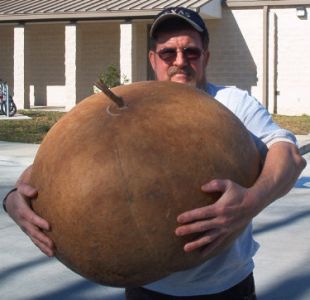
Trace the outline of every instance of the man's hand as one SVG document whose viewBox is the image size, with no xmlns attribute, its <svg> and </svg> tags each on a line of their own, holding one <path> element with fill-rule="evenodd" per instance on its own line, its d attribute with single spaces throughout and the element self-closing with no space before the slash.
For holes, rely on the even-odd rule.
<svg viewBox="0 0 310 300">
<path fill-rule="evenodd" d="M 249 205 L 247 189 L 229 180 L 212 180 L 212 181 L 202 186 L 202 191 L 207 193 L 218 192 L 222 193 L 222 195 L 214 204 L 200 208 L 185 212 L 178 216 L 177 221 L 181 224 L 176 230 L 176 235 L 181 236 L 196 233 L 201 233 L 200 238 L 185 245 L 184 250 L 188 252 L 201 248 L 203 254 L 207 254 L 222 243 L 223 241 L 233 233 L 244 228 L 249 223 L 253 217 L 253 211 Z"/>
<path fill-rule="evenodd" d="M 30 207 L 30 199 L 37 197 L 37 191 L 32 187 L 26 183 L 20 182 L 17 190 L 9 195 L 7 199 L 6 206 L 7 211 L 10 216 L 30 238 L 35 245 L 44 253 L 48 256 L 54 256 L 54 246 L 52 240 L 42 231 L 47 231 L 51 229 L 47 221 L 43 219 L 34 213 Z"/>
<path fill-rule="evenodd" d="M 280 141 L 271 145 L 267 153 L 262 171 L 260 175 L 252 187 L 248 188 L 244 188 L 237 184 L 229 180 L 214 180 L 202 186 L 203 192 L 221 192 L 222 195 L 217 202 L 212 205 L 186 212 L 178 216 L 177 221 L 181 224 L 176 230 L 176 235 L 181 236 L 193 233 L 202 233 L 201 237 L 195 241 L 188 243 L 184 246 L 184 250 L 188 252 L 203 247 L 202 253 L 207 254 L 223 242 L 226 238 L 239 229 L 241 229 L 250 222 L 252 218 L 262 211 L 267 206 L 290 191 L 298 177 L 306 165 L 306 161 L 301 156 L 296 145 L 289 143 Z"/>
</svg>

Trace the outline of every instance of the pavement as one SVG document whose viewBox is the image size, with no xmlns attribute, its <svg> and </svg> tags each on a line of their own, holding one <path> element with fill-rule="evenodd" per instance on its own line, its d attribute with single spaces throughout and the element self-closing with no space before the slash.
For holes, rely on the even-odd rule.
<svg viewBox="0 0 310 300">
<path fill-rule="evenodd" d="M 306 136 L 297 136 L 300 147 L 305 150 L 304 156 L 309 164 L 297 181 L 293 189 L 284 197 L 273 203 L 254 219 L 254 238 L 262 245 L 255 258 L 256 267 L 254 272 L 259 300 L 310 300 L 310 236 L 309 232 L 310 220 L 310 135 Z M 7 300 L 95 300 L 99 299 L 112 300 L 124 300 L 124 290 L 120 288 L 113 288 L 95 284 L 72 272 L 54 258 L 47 258 L 33 245 L 29 239 L 7 215 L 4 211 L 0 209 L 0 299 Z M 0 142 L 0 200 L 11 189 L 19 175 L 32 161 L 39 146 L 31 144 Z"/>
</svg>

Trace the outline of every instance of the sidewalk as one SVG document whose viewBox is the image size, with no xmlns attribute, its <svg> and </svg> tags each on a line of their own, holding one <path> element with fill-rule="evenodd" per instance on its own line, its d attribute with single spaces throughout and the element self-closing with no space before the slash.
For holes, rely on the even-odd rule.
<svg viewBox="0 0 310 300">
<path fill-rule="evenodd" d="M 254 220 L 254 236 L 261 246 L 255 258 L 255 272 L 258 300 L 310 300 L 310 237 L 309 233 L 310 219 L 310 152 L 304 156 L 307 160 L 308 165 L 290 193 L 267 208 Z M 92 283 L 72 272 L 56 260 L 45 257 L 31 242 L 9 217 L 0 208 L 0 298 L 7 300 L 95 300 L 99 299 L 112 300 L 124 300 L 124 294 L 123 289 L 107 287 Z M 14 184 L 20 173 L 31 163 L 39 145 L 0 142 L 0 200 Z M 310 147 L 310 136 L 298 136 L 300 145 Z"/>
<path fill-rule="evenodd" d="M 23 120 L 32 119 L 28 116 L 17 113 L 13 116 L 12 117 L 8 117 L 5 115 L 0 114 L 0 120 Z"/>
</svg>

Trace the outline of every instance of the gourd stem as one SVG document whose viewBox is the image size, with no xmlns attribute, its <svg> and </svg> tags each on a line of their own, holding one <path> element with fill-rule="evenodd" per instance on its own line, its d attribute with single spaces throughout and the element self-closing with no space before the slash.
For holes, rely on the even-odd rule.
<svg viewBox="0 0 310 300">
<path fill-rule="evenodd" d="M 121 108 L 126 106 L 126 104 L 123 99 L 123 98 L 114 94 L 105 84 L 102 80 L 101 78 L 100 80 L 95 83 L 96 87 L 98 88 L 107 96 L 115 103 Z"/>
</svg>

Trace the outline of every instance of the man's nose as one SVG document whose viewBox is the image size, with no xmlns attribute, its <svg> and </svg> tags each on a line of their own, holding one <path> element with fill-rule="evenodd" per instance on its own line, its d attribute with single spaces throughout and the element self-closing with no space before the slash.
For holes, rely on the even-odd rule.
<svg viewBox="0 0 310 300">
<path fill-rule="evenodd" d="M 183 52 L 184 51 L 177 51 L 177 53 L 176 58 L 174 64 L 175 62 L 175 65 L 179 66 L 183 66 L 188 64 L 187 58 L 186 57 Z"/>
</svg>

